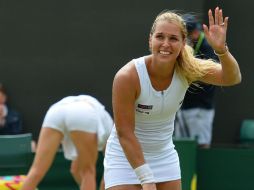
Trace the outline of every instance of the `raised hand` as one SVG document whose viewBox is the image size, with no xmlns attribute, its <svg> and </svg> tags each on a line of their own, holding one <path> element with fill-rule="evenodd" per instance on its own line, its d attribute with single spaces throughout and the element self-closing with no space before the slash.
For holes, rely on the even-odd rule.
<svg viewBox="0 0 254 190">
<path fill-rule="evenodd" d="M 216 7 L 214 13 L 214 17 L 211 9 L 208 11 L 209 23 L 209 28 L 207 25 L 203 24 L 203 28 L 204 30 L 205 36 L 208 42 L 214 50 L 218 53 L 223 53 L 226 51 L 227 51 L 225 44 L 226 44 L 226 35 L 228 24 L 228 17 L 223 18 L 223 13 L 222 9 L 219 9 L 219 7 Z"/>
</svg>

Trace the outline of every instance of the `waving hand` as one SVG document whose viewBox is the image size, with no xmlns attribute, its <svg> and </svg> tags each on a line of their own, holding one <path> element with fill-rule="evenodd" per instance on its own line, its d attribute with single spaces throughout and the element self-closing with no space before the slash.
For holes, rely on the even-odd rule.
<svg viewBox="0 0 254 190">
<path fill-rule="evenodd" d="M 228 24 L 228 17 L 223 18 L 223 13 L 222 9 L 219 9 L 219 7 L 216 7 L 214 13 L 214 17 L 211 10 L 208 11 L 209 24 L 209 28 L 207 25 L 203 24 L 203 28 L 204 30 L 205 36 L 208 42 L 216 52 L 221 53 L 227 51 L 225 46 L 226 42 L 226 35 Z"/>
</svg>

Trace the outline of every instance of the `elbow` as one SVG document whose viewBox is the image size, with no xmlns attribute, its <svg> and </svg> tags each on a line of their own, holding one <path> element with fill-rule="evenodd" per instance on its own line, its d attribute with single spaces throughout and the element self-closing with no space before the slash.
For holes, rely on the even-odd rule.
<svg viewBox="0 0 254 190">
<path fill-rule="evenodd" d="M 242 75 L 240 73 L 237 81 L 236 84 L 240 84 L 242 81 Z"/>
<path fill-rule="evenodd" d="M 128 132 L 119 130 L 117 133 L 119 141 L 122 146 L 124 146 L 128 144 L 132 141 L 133 141 L 134 136 L 135 136 L 134 132 L 132 133 L 133 132 Z"/>
<path fill-rule="evenodd" d="M 236 85 L 241 83 L 242 79 L 241 70 L 240 72 L 239 65 L 237 70 L 236 70 L 234 75 L 232 76 L 234 76 L 233 83 L 232 85 Z"/>
<path fill-rule="evenodd" d="M 129 137 L 128 136 L 130 135 L 123 133 L 125 132 L 118 131 L 117 133 L 119 141 L 121 142 L 119 143 L 126 141 L 128 141 Z"/>
<path fill-rule="evenodd" d="M 233 86 L 241 83 L 242 79 L 241 73 L 236 74 L 233 78 L 232 76 L 229 80 L 229 78 L 224 80 L 224 85 L 227 86 Z"/>
<path fill-rule="evenodd" d="M 242 79 L 242 76 L 240 72 L 237 76 L 236 78 L 235 76 L 235 79 L 232 85 L 236 85 L 241 83 Z"/>
</svg>

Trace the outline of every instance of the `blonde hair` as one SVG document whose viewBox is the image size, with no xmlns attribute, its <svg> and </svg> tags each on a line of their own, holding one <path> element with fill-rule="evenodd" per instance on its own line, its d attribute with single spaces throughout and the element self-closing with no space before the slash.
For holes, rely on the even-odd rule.
<svg viewBox="0 0 254 190">
<path fill-rule="evenodd" d="M 192 47 L 186 44 L 182 51 L 180 53 L 177 59 L 177 63 L 175 65 L 176 71 L 186 78 L 189 84 L 190 82 L 196 81 L 200 78 L 207 74 L 209 72 L 211 72 L 212 68 L 218 67 L 217 66 L 214 61 L 210 59 L 206 60 L 202 60 L 197 58 L 195 58 Z M 165 21 L 176 24 L 180 29 L 182 36 L 183 40 L 187 39 L 187 31 L 186 24 L 184 20 L 181 16 L 181 15 L 173 11 L 169 11 L 168 10 L 161 12 L 156 18 L 151 28 L 150 35 L 154 33 L 158 22 L 161 21 Z"/>
</svg>

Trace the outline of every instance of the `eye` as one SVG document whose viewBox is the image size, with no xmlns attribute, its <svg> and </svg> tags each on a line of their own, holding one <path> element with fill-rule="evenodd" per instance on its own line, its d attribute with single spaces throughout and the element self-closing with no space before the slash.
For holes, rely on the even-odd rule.
<svg viewBox="0 0 254 190">
<path fill-rule="evenodd" d="M 164 36 L 162 34 L 159 34 L 155 36 L 157 40 L 158 39 L 160 40 L 164 39 Z"/>
<path fill-rule="evenodd" d="M 177 37 L 173 36 L 171 38 L 170 36 L 170 41 L 177 42 L 175 41 L 179 41 L 179 39 Z"/>
</svg>

